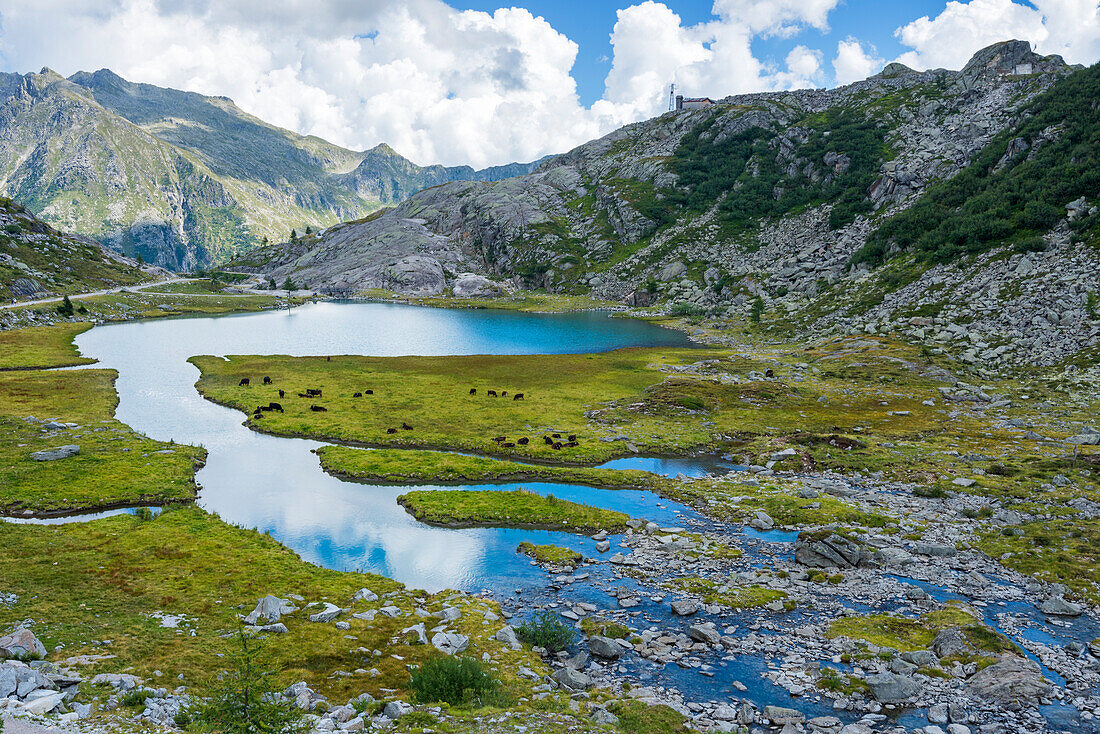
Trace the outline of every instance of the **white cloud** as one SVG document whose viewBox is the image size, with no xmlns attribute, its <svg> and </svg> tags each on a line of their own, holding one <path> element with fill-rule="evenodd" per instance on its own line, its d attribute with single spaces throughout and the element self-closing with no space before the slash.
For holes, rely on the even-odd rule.
<svg viewBox="0 0 1100 734">
<path fill-rule="evenodd" d="M 939 15 L 933 18 L 924 16 L 896 30 L 895 35 L 904 45 L 914 49 L 898 57 L 898 61 L 917 69 L 938 68 L 961 68 L 977 50 L 996 42 L 1011 39 L 1029 40 L 1037 52 L 1043 54 L 1060 53 L 1068 62 L 1092 64 L 1100 57 L 1100 7 L 1095 0 L 1032 0 L 1031 4 L 1016 3 L 1011 0 L 973 0 L 967 3 L 952 0 Z"/>
<path fill-rule="evenodd" d="M 822 52 L 800 43 L 777 61 L 755 55 L 753 41 L 827 31 L 829 16 L 840 0 L 714 0 L 711 19 L 689 26 L 664 3 L 647 0 L 620 9 L 610 36 L 612 51 L 603 97 L 588 107 L 580 103 L 572 73 L 578 46 L 543 19 L 518 6 L 487 12 L 458 10 L 436 0 L 0 0 L 0 58 L 9 70 L 30 71 L 47 65 L 64 74 L 107 67 L 131 80 L 231 97 L 242 109 L 272 123 L 361 150 L 383 141 L 418 163 L 487 165 L 557 153 L 624 124 L 665 111 L 670 82 L 686 95 L 720 97 L 734 93 L 818 86 L 827 80 Z M 901 59 L 912 66 L 959 66 L 980 46 L 1015 35 L 1034 41 L 1042 52 L 1064 53 L 1069 61 L 1093 62 L 1100 54 L 1095 0 L 1034 0 L 1034 7 L 1005 0 L 974 0 L 968 4 L 952 2 L 935 18 L 921 18 L 898 30 L 900 40 L 914 50 Z M 874 49 L 850 38 L 840 43 L 831 68 L 840 83 L 864 77 L 882 65 Z"/>
<path fill-rule="evenodd" d="M 837 85 L 843 85 L 864 79 L 880 71 L 884 65 L 884 60 L 877 57 L 874 47 L 869 45 L 867 49 L 853 36 L 838 42 L 837 53 L 833 60 L 834 75 Z"/>
</svg>

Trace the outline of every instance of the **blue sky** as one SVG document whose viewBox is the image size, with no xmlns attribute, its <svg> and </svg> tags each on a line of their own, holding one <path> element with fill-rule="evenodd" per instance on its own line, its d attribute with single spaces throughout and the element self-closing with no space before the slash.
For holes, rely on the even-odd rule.
<svg viewBox="0 0 1100 734">
<path fill-rule="evenodd" d="M 945 9 L 944 0 L 912 0 L 908 2 L 881 0 L 848 0 L 839 4 L 829 15 L 829 31 L 824 33 L 810 27 L 792 38 L 756 38 L 751 46 L 757 57 L 780 65 L 792 48 L 800 44 L 821 50 L 827 55 L 834 50 L 839 42 L 851 36 L 874 47 L 881 58 L 894 59 L 907 50 L 894 35 L 895 30 L 922 16 L 935 16 Z M 616 20 L 616 11 L 630 3 L 604 0 L 521 0 L 515 3 L 546 19 L 552 26 L 578 44 L 579 48 L 573 72 L 582 104 L 589 105 L 603 95 L 606 76 L 611 64 L 610 34 Z M 713 20 L 713 0 L 665 0 L 665 4 L 680 16 L 685 27 Z M 455 9 L 491 12 L 508 3 L 481 1 L 477 2 L 450 2 Z"/>
</svg>

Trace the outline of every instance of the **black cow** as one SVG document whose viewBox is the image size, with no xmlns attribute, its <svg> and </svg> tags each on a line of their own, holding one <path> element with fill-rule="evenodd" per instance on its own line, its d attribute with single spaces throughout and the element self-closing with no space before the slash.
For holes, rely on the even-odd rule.
<svg viewBox="0 0 1100 734">
<path fill-rule="evenodd" d="M 544 441 L 547 445 L 551 445 L 554 443 L 551 437 L 547 436 L 544 436 Z"/>
<path fill-rule="evenodd" d="M 410 431 L 414 429 L 411 426 L 404 422 L 402 422 L 401 427 L 403 430 Z"/>
<path fill-rule="evenodd" d="M 375 392 L 371 389 L 366 389 L 364 392 L 364 394 L 369 395 L 373 395 L 374 393 Z"/>
<path fill-rule="evenodd" d="M 506 441 L 506 437 L 504 436 L 500 436 L 490 439 L 493 441 L 499 443 Z"/>
<path fill-rule="evenodd" d="M 285 396 L 285 392 L 283 389 L 279 389 L 278 392 L 280 398 L 284 398 Z"/>
<path fill-rule="evenodd" d="M 263 383 L 264 385 L 268 385 L 272 384 L 272 379 L 268 376 L 264 376 L 263 379 Z"/>
<path fill-rule="evenodd" d="M 558 439 L 561 438 L 561 434 L 559 433 L 552 433 L 552 438 Z"/>
<path fill-rule="evenodd" d="M 575 447 L 579 445 L 576 441 L 570 441 L 566 443 L 565 442 L 564 447 L 569 448 Z"/>
<path fill-rule="evenodd" d="M 327 412 L 327 408 L 317 405 L 311 405 L 310 410 L 314 412 Z"/>
<path fill-rule="evenodd" d="M 387 434 L 393 434 L 397 433 L 397 429 L 392 427 L 386 429 Z"/>
<path fill-rule="evenodd" d="M 306 389 L 305 394 L 306 397 L 322 397 L 322 389 Z"/>
<path fill-rule="evenodd" d="M 523 438 L 518 439 L 518 444 L 523 445 L 528 445 L 529 441 L 530 440 L 526 437 L 521 437 Z"/>
<path fill-rule="evenodd" d="M 331 362 L 331 356 L 327 356 L 326 359 L 326 361 Z"/>
<path fill-rule="evenodd" d="M 568 435 L 567 440 L 571 442 L 576 442 L 577 438 L 575 434 L 572 434 Z"/>
<path fill-rule="evenodd" d="M 282 405 L 280 403 L 272 402 L 268 405 L 268 410 L 272 411 L 276 411 L 282 413 L 284 412 Z"/>
<path fill-rule="evenodd" d="M 255 413 L 259 413 L 269 411 L 270 409 L 269 407 L 265 405 L 260 405 L 262 406 L 258 406 L 255 410 Z"/>
<path fill-rule="evenodd" d="M 250 386 L 250 379 L 248 378 L 242 378 L 239 383 L 239 386 Z"/>
<path fill-rule="evenodd" d="M 475 388 L 470 388 L 469 393 L 469 395 L 476 395 L 477 391 L 477 389 Z"/>
<path fill-rule="evenodd" d="M 774 378 L 774 371 L 771 369 L 767 369 L 764 374 L 767 379 L 771 379 Z"/>
<path fill-rule="evenodd" d="M 501 391 L 500 395 L 502 396 L 500 397 L 506 397 L 507 395 L 507 391 L 505 390 L 506 391 Z"/>
<path fill-rule="evenodd" d="M 524 394 L 522 393 L 517 393 L 513 396 L 513 400 L 523 400 L 524 398 Z"/>
<path fill-rule="evenodd" d="M 555 442 L 552 444 L 552 448 L 556 450 L 560 450 L 562 448 L 563 444 L 559 442 Z"/>
<path fill-rule="evenodd" d="M 363 392 L 354 392 L 352 396 L 354 398 L 361 398 L 363 394 L 361 393 Z"/>
<path fill-rule="evenodd" d="M 487 393 L 488 396 L 497 397 L 497 394 L 495 390 L 488 390 Z"/>
</svg>

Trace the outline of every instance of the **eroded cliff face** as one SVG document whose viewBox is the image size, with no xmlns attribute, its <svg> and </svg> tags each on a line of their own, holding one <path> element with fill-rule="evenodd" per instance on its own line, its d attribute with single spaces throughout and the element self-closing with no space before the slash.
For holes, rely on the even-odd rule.
<svg viewBox="0 0 1100 734">
<path fill-rule="evenodd" d="M 282 241 L 293 228 L 321 227 L 357 217 L 403 199 L 425 187 L 452 180 L 487 180 L 530 171 L 535 164 L 515 164 L 477 171 L 469 167 L 417 166 L 383 144 L 361 153 L 274 127 L 241 111 L 230 100 L 129 82 L 107 70 L 75 74 L 68 80 L 45 68 L 40 74 L 0 74 L 0 190 L 58 227 L 94 237 L 115 249 L 176 270 L 187 270 L 225 260 L 267 240 Z"/>
</svg>

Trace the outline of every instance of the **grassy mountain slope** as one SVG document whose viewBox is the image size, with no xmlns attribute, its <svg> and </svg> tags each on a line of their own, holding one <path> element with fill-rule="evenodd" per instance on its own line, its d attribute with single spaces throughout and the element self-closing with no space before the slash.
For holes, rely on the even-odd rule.
<svg viewBox="0 0 1100 734">
<path fill-rule="evenodd" d="M 478 171 L 465 167 L 417 167 L 384 145 L 364 154 L 277 128 L 241 111 L 228 99 L 128 82 L 110 71 L 80 72 L 66 79 L 47 69 L 38 74 L 0 74 L 0 190 L 59 227 L 97 238 L 118 250 L 179 271 L 227 259 L 268 239 L 283 240 L 291 228 L 319 228 L 365 214 L 424 187 L 449 180 L 491 178 L 532 168 L 521 164 Z"/>
<path fill-rule="evenodd" d="M 137 262 L 109 250 L 93 240 L 61 233 L 30 214 L 25 208 L 9 199 L 0 197 L 0 301 L 23 300 L 98 290 L 150 280 L 157 274 L 156 269 L 140 266 Z"/>
</svg>

